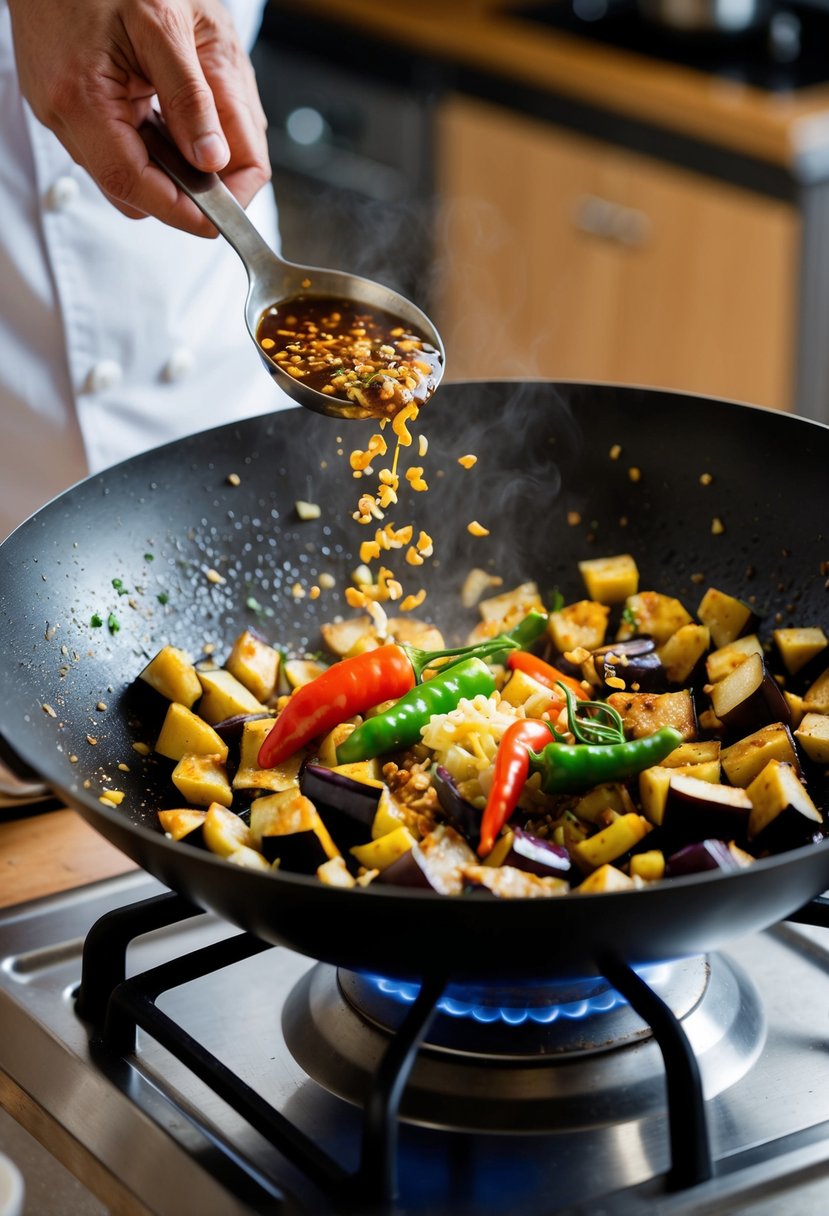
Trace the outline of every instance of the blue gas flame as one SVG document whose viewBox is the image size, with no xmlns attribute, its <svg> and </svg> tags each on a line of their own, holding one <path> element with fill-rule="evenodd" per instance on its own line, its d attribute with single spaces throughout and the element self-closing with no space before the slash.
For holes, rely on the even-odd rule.
<svg viewBox="0 0 829 1216">
<path fill-rule="evenodd" d="M 629 1002 L 611 986 L 583 998 L 560 1001 L 555 999 L 555 985 L 547 985 L 539 989 L 527 989 L 525 1000 L 516 1002 L 514 997 L 500 1004 L 494 992 L 492 1002 L 470 999 L 462 985 L 450 985 L 438 1003 L 437 1010 L 454 1018 L 470 1018 L 481 1024 L 502 1023 L 506 1025 L 519 1026 L 529 1022 L 545 1025 L 564 1019 L 573 1021 L 606 1013 Z M 401 1004 L 412 1004 L 419 994 L 420 984 L 364 974 L 362 980 L 384 997 Z M 664 963 L 637 969 L 637 973 L 656 991 L 663 984 L 670 970 Z M 570 995 L 578 985 L 567 983 L 567 991 Z M 595 981 L 584 981 L 584 987 L 595 988 Z"/>
</svg>

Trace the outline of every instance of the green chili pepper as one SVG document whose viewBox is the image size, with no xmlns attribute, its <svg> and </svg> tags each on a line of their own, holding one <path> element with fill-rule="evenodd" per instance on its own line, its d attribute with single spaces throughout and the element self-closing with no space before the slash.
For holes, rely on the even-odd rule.
<svg viewBox="0 0 829 1216">
<path fill-rule="evenodd" d="M 547 614 L 536 610 L 531 610 L 513 629 L 501 636 L 513 643 L 513 646 L 497 651 L 488 658 L 490 662 L 500 664 L 504 663 L 510 650 L 517 648 L 524 650 L 529 649 L 545 632 L 548 619 Z"/>
<path fill-rule="evenodd" d="M 613 743 L 582 743 L 572 744 L 553 742 L 547 745 L 539 752 L 530 751 L 530 773 L 540 773 L 541 787 L 545 793 L 568 793 L 588 789 L 597 784 L 624 780 L 661 761 L 682 742 L 682 734 L 674 728 L 667 726 L 646 737 Z"/>
<path fill-rule="evenodd" d="M 407 692 L 387 710 L 365 720 L 337 749 L 338 764 L 354 763 L 406 747 L 419 741 L 422 727 L 426 725 L 432 716 L 449 712 L 457 706 L 460 700 L 482 694 L 489 697 L 496 688 L 493 673 L 482 659 L 474 657 L 455 664 Z"/>
</svg>

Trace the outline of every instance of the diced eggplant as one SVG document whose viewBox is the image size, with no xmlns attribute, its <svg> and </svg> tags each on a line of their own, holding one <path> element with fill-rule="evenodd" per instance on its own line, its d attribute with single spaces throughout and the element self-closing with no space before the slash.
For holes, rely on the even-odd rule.
<svg viewBox="0 0 829 1216">
<path fill-rule="evenodd" d="M 659 648 L 658 652 L 664 668 L 667 681 L 671 685 L 696 686 L 704 682 L 706 671 L 706 657 L 710 644 L 710 633 L 707 626 L 691 623 L 681 627 Z"/>
<path fill-rule="evenodd" d="M 209 806 L 214 802 L 230 808 L 232 801 L 232 793 L 225 766 L 219 755 L 188 754 L 183 755 L 174 768 L 171 777 L 173 783 L 188 803 L 198 806 Z"/>
<path fill-rule="evenodd" d="M 581 600 L 570 604 L 551 614 L 548 619 L 547 632 L 557 652 L 561 654 L 581 648 L 592 650 L 604 644 L 610 610 L 607 605 L 594 600 Z"/>
<path fill-rule="evenodd" d="M 258 757 L 263 743 L 272 728 L 273 719 L 268 716 L 261 718 L 253 715 L 244 723 L 237 768 L 232 783 L 233 792 L 251 793 L 280 792 L 293 788 L 298 789 L 300 768 L 305 756 L 304 752 L 296 753 L 277 765 L 263 769 L 259 765 Z"/>
<path fill-rule="evenodd" d="M 401 826 L 386 834 L 375 838 L 371 842 L 352 847 L 350 853 L 357 863 L 366 869 L 382 873 L 391 868 L 410 851 L 416 842 L 414 837 L 405 826 Z"/>
<path fill-rule="evenodd" d="M 259 702 L 268 702 L 273 695 L 278 682 L 281 653 L 251 630 L 244 630 L 236 639 L 225 664 L 228 671 L 247 688 Z"/>
<path fill-rule="evenodd" d="M 711 705 L 716 716 L 731 734 L 743 734 L 757 729 L 771 722 L 789 722 L 789 708 L 779 687 L 771 674 L 767 671 L 762 656 L 755 653 L 750 655 L 734 670 L 713 686 L 711 693 Z"/>
<path fill-rule="evenodd" d="M 204 843 L 211 852 L 223 857 L 228 857 L 240 847 L 250 847 L 253 842 L 249 826 L 237 814 L 218 803 L 214 803 L 209 806 L 202 827 Z"/>
<path fill-rule="evenodd" d="M 159 754 L 169 759 L 179 761 L 185 754 L 196 754 L 215 755 L 223 762 L 228 759 L 228 745 L 212 727 L 190 709 L 177 702 L 170 702 L 154 750 Z"/>
<path fill-rule="evenodd" d="M 203 826 L 207 815 L 207 811 L 188 808 L 177 808 L 159 811 L 158 816 L 159 822 L 166 835 L 172 840 L 185 842 L 198 847 L 206 847 L 203 834 Z"/>
<path fill-rule="evenodd" d="M 191 708 L 202 693 L 202 686 L 195 668 L 189 656 L 179 648 L 169 645 L 163 647 L 145 667 L 139 677 L 167 699 Z"/>
<path fill-rule="evenodd" d="M 710 652 L 706 660 L 706 674 L 710 683 L 717 683 L 732 672 L 752 654 L 763 654 L 763 647 L 757 634 L 752 634 L 737 639 L 731 643 Z"/>
<path fill-rule="evenodd" d="M 317 877 L 324 885 L 349 889 L 356 886 L 356 881 L 349 871 L 343 857 L 335 857 L 321 864 L 316 871 Z"/>
<path fill-rule="evenodd" d="M 464 882 L 462 871 L 465 867 L 477 864 L 478 860 L 464 839 L 450 825 L 440 825 L 419 842 L 415 843 L 406 853 L 380 873 L 377 881 L 390 884 L 429 889 L 448 895 L 457 895 L 462 893 Z"/>
<path fill-rule="evenodd" d="M 796 739 L 810 759 L 818 764 L 829 765 L 829 715 L 806 712 L 795 733 Z"/>
<path fill-rule="evenodd" d="M 613 604 L 621 602 L 637 592 L 639 580 L 639 572 L 634 558 L 629 553 L 583 560 L 577 564 L 589 597 L 604 604 Z"/>
<path fill-rule="evenodd" d="M 239 747 L 246 724 L 253 721 L 266 720 L 273 722 L 275 717 L 267 711 L 258 711 L 253 713 L 247 713 L 235 714 L 216 723 L 213 728 L 216 732 L 231 749 L 234 745 Z"/>
<path fill-rule="evenodd" d="M 432 772 L 432 780 L 443 812 L 452 825 L 469 843 L 473 849 L 477 849 L 480 838 L 480 829 L 482 812 L 462 797 L 452 776 L 444 766 L 436 765 Z"/>
<path fill-rule="evenodd" d="M 717 870 L 728 872 L 743 869 L 750 860 L 741 849 L 732 849 L 726 841 L 718 839 L 708 839 L 687 845 L 669 857 L 666 866 L 667 877 L 676 877 L 681 875 L 702 873 L 711 870 Z"/>
<path fill-rule="evenodd" d="M 560 878 L 567 879 L 573 868 L 571 858 L 566 848 L 526 832 L 517 827 L 510 831 L 511 842 L 500 866 L 505 866 L 544 878 Z"/>
<path fill-rule="evenodd" d="M 290 790 L 257 799 L 251 806 L 250 827 L 252 844 L 257 844 L 269 862 L 278 861 L 280 869 L 291 872 L 312 874 L 328 860 L 340 854 L 312 801 L 300 793 Z"/>
<path fill-rule="evenodd" d="M 263 704 L 229 671 L 223 668 L 210 669 L 198 667 L 198 675 L 202 688 L 202 695 L 199 705 L 199 715 L 212 725 L 241 714 L 252 714 L 266 711 L 267 707 Z"/>
<path fill-rule="evenodd" d="M 674 772 L 671 777 L 667 794 L 662 825 L 667 835 L 677 846 L 711 838 L 745 841 L 753 803 L 744 789 L 712 783 L 687 774 Z"/>
<path fill-rule="evenodd" d="M 678 599 L 653 591 L 642 591 L 627 597 L 616 639 L 622 640 L 642 635 L 652 637 L 658 646 L 662 646 L 680 628 L 692 622 L 692 617 Z"/>
<path fill-rule="evenodd" d="M 704 595 L 697 609 L 698 619 L 709 628 L 714 646 L 719 648 L 729 645 L 754 626 L 754 614 L 750 604 L 710 586 Z"/>
<path fill-rule="evenodd" d="M 493 867 L 482 865 L 472 865 L 463 868 L 461 872 L 463 881 L 472 889 L 483 888 L 499 898 L 547 898 L 568 894 L 570 887 L 566 878 L 549 875 L 542 875 L 508 865 Z"/>
<path fill-rule="evenodd" d="M 753 805 L 748 826 L 748 837 L 756 849 L 777 853 L 801 846 L 822 834 L 823 817 L 792 767 L 777 760 L 771 760 L 749 786 L 746 791 Z"/>
<path fill-rule="evenodd" d="M 626 736 L 639 738 L 651 735 L 663 726 L 671 726 L 680 731 L 685 742 L 697 739 L 698 731 L 695 704 L 691 690 L 685 690 L 658 694 L 652 693 L 614 692 L 607 698 L 607 702 L 622 715 Z"/>
<path fill-rule="evenodd" d="M 827 668 L 810 684 L 804 695 L 804 703 L 807 710 L 822 713 L 829 713 L 829 668 Z"/>
<path fill-rule="evenodd" d="M 613 820 L 609 825 L 575 845 L 571 851 L 573 860 L 583 873 L 589 873 L 607 863 L 616 862 L 625 856 L 650 830 L 651 826 L 646 818 L 635 813 L 630 813 Z"/>
<path fill-rule="evenodd" d="M 748 735 L 721 751 L 721 760 L 723 771 L 731 785 L 747 788 L 771 759 L 789 763 L 798 773 L 800 768 L 796 747 L 788 726 L 781 722 L 774 722 Z"/>
<path fill-rule="evenodd" d="M 631 890 L 635 889 L 636 882 L 616 866 L 606 863 L 587 876 L 575 890 L 577 894 L 606 893 Z"/>
<path fill-rule="evenodd" d="M 664 853 L 661 849 L 650 848 L 631 856 L 629 867 L 631 877 L 648 883 L 659 881 L 665 876 L 666 868 L 666 861 Z"/>
<path fill-rule="evenodd" d="M 818 627 L 799 627 L 797 628 L 781 628 L 773 631 L 773 638 L 786 670 L 791 674 L 795 674 L 808 669 L 808 665 L 824 652 L 829 642 L 822 628 Z"/>
<path fill-rule="evenodd" d="M 666 673 L 652 637 L 637 637 L 607 645 L 593 651 L 589 661 L 596 675 L 596 682 L 608 692 L 624 687 L 635 692 L 651 692 L 663 689 L 666 683 Z"/>
<path fill-rule="evenodd" d="M 302 769 L 299 780 L 301 792 L 314 803 L 334 839 L 342 849 L 349 849 L 354 845 L 368 840 L 384 786 L 366 784 L 324 766 L 308 763 Z"/>
</svg>

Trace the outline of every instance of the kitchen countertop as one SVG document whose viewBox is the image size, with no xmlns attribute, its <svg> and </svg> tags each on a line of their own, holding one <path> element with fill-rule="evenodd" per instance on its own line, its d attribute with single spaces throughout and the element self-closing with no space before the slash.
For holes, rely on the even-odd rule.
<svg viewBox="0 0 829 1216">
<path fill-rule="evenodd" d="M 0 822 L 0 907 L 7 907 L 135 869 L 135 863 L 111 845 L 75 812 L 65 808 Z"/>
<path fill-rule="evenodd" d="M 386 4 L 384 0 L 305 0 L 298 11 L 294 0 L 270 0 L 271 13 L 288 28 L 292 17 L 356 31 L 396 47 L 579 101 L 797 172 L 805 160 L 829 155 L 829 84 L 787 92 L 771 92 L 594 43 L 509 16 L 524 0 L 421 0 L 415 5 Z"/>
</svg>

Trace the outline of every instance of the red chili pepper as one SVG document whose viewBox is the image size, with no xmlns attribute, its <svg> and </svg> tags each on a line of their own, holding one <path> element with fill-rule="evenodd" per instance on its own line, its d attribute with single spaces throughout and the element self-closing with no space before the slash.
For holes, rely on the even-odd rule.
<svg viewBox="0 0 829 1216">
<path fill-rule="evenodd" d="M 482 817 L 478 853 L 482 858 L 491 852 L 497 835 L 513 813 L 529 774 L 530 749 L 537 751 L 553 740 L 549 724 L 546 720 L 524 718 L 517 720 L 508 727 L 499 744 L 494 763 L 493 782 Z"/>
<path fill-rule="evenodd" d="M 416 684 L 416 671 L 410 656 L 405 650 L 393 643 L 362 653 L 336 663 L 312 681 L 296 689 L 279 715 L 259 750 L 258 763 L 263 769 L 279 764 L 317 736 L 326 733 L 345 720 L 383 701 L 399 698 Z"/>
<path fill-rule="evenodd" d="M 528 652 L 521 650 L 512 650 L 507 657 L 507 666 L 514 670 L 521 670 L 542 684 L 552 689 L 560 682 L 565 684 L 581 699 L 587 699 L 589 695 L 580 681 L 562 672 L 557 668 Z"/>
</svg>

